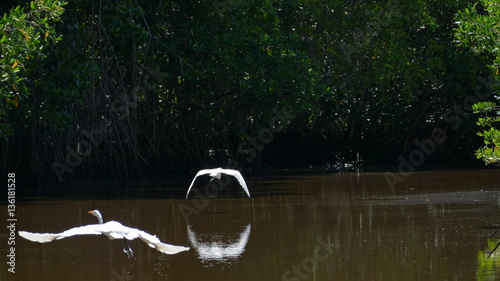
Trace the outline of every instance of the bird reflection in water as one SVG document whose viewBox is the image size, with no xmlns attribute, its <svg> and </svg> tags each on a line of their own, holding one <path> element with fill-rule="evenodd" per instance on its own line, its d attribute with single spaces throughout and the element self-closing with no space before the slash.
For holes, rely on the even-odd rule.
<svg viewBox="0 0 500 281">
<path fill-rule="evenodd" d="M 204 234 L 198 234 L 193 231 L 190 225 L 187 226 L 188 237 L 191 244 L 198 254 L 200 259 L 205 265 L 210 266 L 216 263 L 220 263 L 229 264 L 235 262 L 242 254 L 245 250 L 246 245 L 247 245 L 251 230 L 251 226 L 249 223 L 241 233 L 234 233 L 229 234 L 225 233 Z"/>
</svg>

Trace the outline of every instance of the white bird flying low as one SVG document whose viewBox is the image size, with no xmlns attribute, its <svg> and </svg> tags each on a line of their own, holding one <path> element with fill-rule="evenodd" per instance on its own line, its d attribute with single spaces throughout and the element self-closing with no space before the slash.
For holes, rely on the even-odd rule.
<svg viewBox="0 0 500 281">
<path fill-rule="evenodd" d="M 189 193 L 192 188 L 197 177 L 208 174 L 211 178 L 212 177 L 211 181 L 215 179 L 216 178 L 220 180 L 221 178 L 221 174 L 224 174 L 232 176 L 236 178 L 250 199 L 250 196 L 251 198 L 248 188 L 244 179 L 240 172 L 236 170 L 228 169 L 216 168 L 214 169 L 204 169 L 199 171 L 194 178 L 188 190 L 186 196 L 186 200 L 188 197 Z"/>
<path fill-rule="evenodd" d="M 89 213 L 97 217 L 99 221 L 99 224 L 93 224 L 72 228 L 61 233 L 34 233 L 23 231 L 19 231 L 20 236 L 28 240 L 35 242 L 44 243 L 53 241 L 76 235 L 105 235 L 110 239 L 123 239 L 132 240 L 138 238 L 147 243 L 151 247 L 163 253 L 172 255 L 180 252 L 189 250 L 189 247 L 179 246 L 163 243 L 155 236 L 141 230 L 125 226 L 118 222 L 114 221 L 103 223 L 102 216 L 98 210 L 89 211 Z M 124 251 L 130 259 L 133 253 L 130 248 L 128 250 L 124 248 Z"/>
</svg>

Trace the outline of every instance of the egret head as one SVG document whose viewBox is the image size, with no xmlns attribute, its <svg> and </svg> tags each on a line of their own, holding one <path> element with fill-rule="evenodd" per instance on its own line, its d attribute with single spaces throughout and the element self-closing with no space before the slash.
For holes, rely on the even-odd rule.
<svg viewBox="0 0 500 281">
<path fill-rule="evenodd" d="M 88 211 L 88 213 L 93 215 L 97 217 L 99 222 L 99 224 L 103 224 L 103 219 L 101 214 L 98 210 L 94 210 L 92 211 Z"/>
</svg>

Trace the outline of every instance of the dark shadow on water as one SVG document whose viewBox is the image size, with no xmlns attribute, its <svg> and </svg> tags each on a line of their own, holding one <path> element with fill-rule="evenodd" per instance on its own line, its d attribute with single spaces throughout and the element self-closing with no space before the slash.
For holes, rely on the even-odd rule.
<svg viewBox="0 0 500 281">
<path fill-rule="evenodd" d="M 50 201 L 58 198 L 68 200 L 97 199 L 104 200 L 127 199 L 184 199 L 192 177 L 173 177 L 168 179 L 162 180 L 124 181 L 107 181 L 91 183 L 85 183 L 39 187 L 35 190 L 28 188 L 19 188 L 17 194 L 17 199 L 24 204 L 43 201 L 47 200 Z M 293 175 L 273 175 L 250 177 L 246 179 L 248 187 L 252 197 L 259 197 L 264 196 L 269 197 L 276 196 L 293 195 L 297 194 L 291 189 L 283 189 L 282 187 L 313 174 L 320 175 L 325 173 L 314 173 L 310 172 Z M 230 186 L 223 188 L 221 192 L 212 192 L 206 189 L 206 185 L 209 181 L 209 177 L 204 177 L 203 180 L 196 180 L 193 190 L 197 189 L 204 197 L 209 199 L 220 198 L 230 198 L 247 197 L 235 179 L 231 179 Z M 188 198 L 191 199 L 194 197 L 192 190 Z M 0 205 L 5 204 L 5 202 L 0 202 Z M 310 196 L 315 193 L 309 193 Z"/>
<path fill-rule="evenodd" d="M 205 280 L 259 280 L 267 281 L 284 280 L 407 280 L 411 281 L 480 280 L 479 276 L 488 276 L 484 280 L 500 279 L 500 252 L 488 259 L 488 253 L 500 239 L 488 237 L 500 223 L 500 170 L 471 170 L 467 171 L 433 171 L 404 175 L 403 180 L 391 188 L 383 173 L 319 174 L 305 176 L 245 177 L 253 198 L 248 198 L 238 185 L 231 186 L 228 196 L 202 200 L 184 199 L 192 177 L 165 181 L 155 181 L 128 183 L 104 183 L 72 186 L 65 190 L 56 188 L 40 197 L 24 197 L 17 206 L 18 230 L 38 232 L 59 232 L 73 227 L 95 223 L 95 218 L 86 212 L 93 209 L 101 210 L 105 221 L 114 220 L 130 227 L 138 228 L 157 236 L 163 242 L 191 247 L 190 251 L 170 256 L 162 254 L 139 240 L 130 241 L 135 256 L 132 262 L 123 254 L 120 243 L 103 236 L 92 235 L 72 237 L 48 243 L 35 243 L 16 237 L 17 280 Z M 5 248 L 0 247 L 0 256 L 7 256 Z M 0 275 L 0 280 L 9 280 L 3 271 Z M 203 183 L 198 189 L 203 193 Z"/>
</svg>

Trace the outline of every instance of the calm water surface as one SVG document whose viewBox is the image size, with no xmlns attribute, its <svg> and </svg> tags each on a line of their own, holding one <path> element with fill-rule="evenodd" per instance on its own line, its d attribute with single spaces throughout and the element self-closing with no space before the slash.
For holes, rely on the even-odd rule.
<svg viewBox="0 0 500 281">
<path fill-rule="evenodd" d="M 500 250 L 487 259 L 488 252 L 500 241 L 500 236 L 487 238 L 500 224 L 500 170 L 476 170 L 472 171 L 442 171 L 414 173 L 391 187 L 383 173 L 326 174 L 309 176 L 281 176 L 260 180 L 247 175 L 247 182 L 253 198 L 248 199 L 237 184 L 230 186 L 231 193 L 208 199 L 199 195 L 214 191 L 199 185 L 189 200 L 183 197 L 191 179 L 167 184 L 143 184 L 149 188 L 136 193 L 132 187 L 118 197 L 98 195 L 104 187 L 93 187 L 91 197 L 53 198 L 27 198 L 17 203 L 17 229 L 35 232 L 61 232 L 72 227 L 96 223 L 96 218 L 86 213 L 90 210 L 100 209 L 105 221 L 116 220 L 128 226 L 139 228 L 157 236 L 166 243 L 189 246 L 192 250 L 174 255 L 163 255 L 139 240 L 128 242 L 134 251 L 134 258 L 128 259 L 122 250 L 120 241 L 111 241 L 105 236 L 77 236 L 43 244 L 30 242 L 20 237 L 16 238 L 16 274 L 7 273 L 4 261 L 0 280 L 262 280 L 495 280 L 500 279 Z M 7 239 L 1 238 L 1 256 L 6 259 Z M 165 191 L 173 186 L 177 187 L 175 192 Z"/>
</svg>

